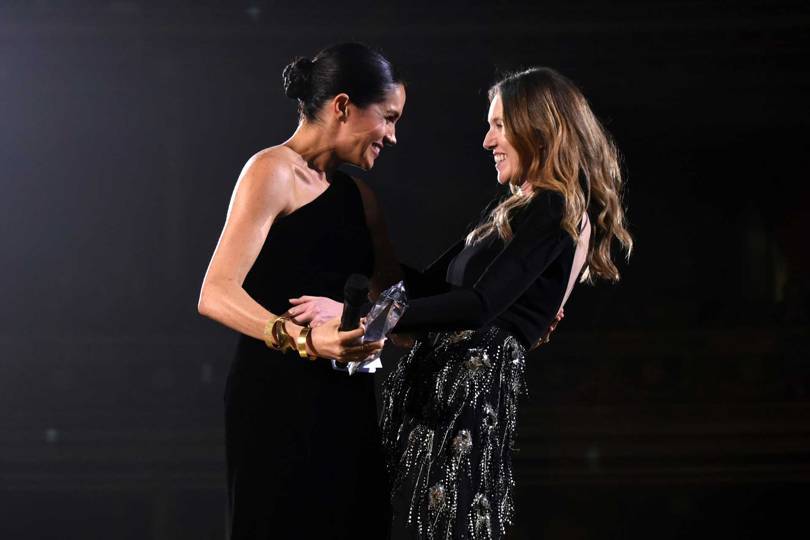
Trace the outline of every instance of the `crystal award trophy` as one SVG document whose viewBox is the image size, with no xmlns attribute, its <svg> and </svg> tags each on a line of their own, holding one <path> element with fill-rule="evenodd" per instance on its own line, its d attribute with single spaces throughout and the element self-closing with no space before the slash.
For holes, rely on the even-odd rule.
<svg viewBox="0 0 810 540">
<path fill-rule="evenodd" d="M 362 342 L 373 342 L 384 338 L 395 326 L 407 307 L 407 297 L 404 285 L 401 281 L 382 292 L 378 299 L 371 309 L 366 317 L 366 330 Z M 380 359 L 380 352 L 377 352 L 370 358 L 362 362 L 348 362 L 346 369 L 351 375 L 359 369 L 365 372 L 373 372 L 382 365 Z M 337 363 L 333 360 L 333 367 L 339 369 Z"/>
</svg>

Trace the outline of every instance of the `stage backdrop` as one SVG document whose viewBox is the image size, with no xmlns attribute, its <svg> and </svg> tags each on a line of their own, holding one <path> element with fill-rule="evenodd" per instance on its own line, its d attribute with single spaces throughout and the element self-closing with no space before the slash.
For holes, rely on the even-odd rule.
<svg viewBox="0 0 810 540">
<path fill-rule="evenodd" d="M 618 286 L 577 287 L 552 342 L 529 356 L 529 395 L 520 420 L 517 457 L 518 511 L 514 539 L 778 538 L 781 529 L 800 524 L 810 484 L 810 370 L 808 366 L 808 107 L 808 9 L 804 2 L 744 3 L 530 2 L 341 3 L 328 6 L 307 0 L 289 5 L 272 2 L 72 2 L 5 2 L 0 8 L 0 278 L 0 537 L 19 539 L 222 539 L 226 521 L 222 394 L 236 335 L 196 315 L 198 291 L 240 169 L 253 153 L 287 139 L 296 126 L 295 103 L 283 96 L 280 71 L 293 58 L 338 41 L 359 40 L 382 49 L 405 73 L 408 97 L 395 148 L 387 149 L 366 179 L 378 194 L 400 259 L 423 266 L 462 234 L 497 190 L 491 156 L 482 149 L 489 85 L 504 71 L 535 65 L 551 65 L 578 83 L 624 154 L 630 227 L 638 246 Z M 389 368 L 401 351 L 388 350 L 384 358 Z"/>
</svg>

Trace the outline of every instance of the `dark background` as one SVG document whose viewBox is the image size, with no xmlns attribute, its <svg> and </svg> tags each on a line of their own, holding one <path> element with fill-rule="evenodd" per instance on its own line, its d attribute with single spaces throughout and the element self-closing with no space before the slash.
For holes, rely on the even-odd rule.
<svg viewBox="0 0 810 540">
<path fill-rule="evenodd" d="M 381 48 L 406 74 L 409 94 L 395 149 L 387 150 L 367 178 L 381 200 L 399 256 L 412 264 L 426 264 L 460 234 L 497 189 L 490 156 L 482 150 L 487 88 L 500 71 L 539 64 L 554 67 L 578 83 L 625 155 L 628 213 L 637 248 L 619 286 L 578 287 L 551 344 L 532 354 L 517 457 L 518 511 L 514 539 L 776 538 L 808 536 L 806 507 L 810 491 L 810 423 L 808 205 L 810 10 L 805 2 L 570 2 L 490 1 L 421 3 L 224 1 L 185 2 L 63 1 L 0 2 L 0 535 L 1 539 L 223 539 L 226 521 L 222 394 L 236 335 L 196 314 L 198 288 L 222 225 L 234 180 L 254 152 L 287 139 L 296 125 L 295 104 L 283 96 L 280 74 L 287 61 L 338 41 L 360 40 Z"/>
</svg>

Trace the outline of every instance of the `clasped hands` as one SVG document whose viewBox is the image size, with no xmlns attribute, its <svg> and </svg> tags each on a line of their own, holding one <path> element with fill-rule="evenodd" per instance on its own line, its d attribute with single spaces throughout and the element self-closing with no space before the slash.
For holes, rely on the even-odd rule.
<svg viewBox="0 0 810 540">
<path fill-rule="evenodd" d="M 310 338 L 313 351 L 318 357 L 330 359 L 343 363 L 365 361 L 383 348 L 385 339 L 373 342 L 362 343 L 362 339 L 365 333 L 365 321 L 361 319 L 361 324 L 357 329 L 344 332 L 339 330 L 341 313 L 344 305 L 327 297 L 307 296 L 289 299 L 292 306 L 286 313 L 293 323 L 302 326 L 310 325 L 311 329 Z"/>
<path fill-rule="evenodd" d="M 339 326 L 343 305 L 329 298 L 306 295 L 289 300 L 292 306 L 287 313 L 293 322 L 303 326 L 308 324 L 313 328 L 311 337 L 318 356 L 333 359 L 340 362 L 363 361 L 382 349 L 385 339 L 379 341 L 362 344 L 362 337 L 365 331 L 365 326 L 362 322 L 358 329 L 347 332 L 339 332 Z M 533 348 L 549 342 L 551 335 L 564 317 L 564 309 L 561 307 L 544 335 Z M 413 338 L 407 335 L 399 336 L 392 335 L 394 345 L 408 347 L 414 344 Z"/>
</svg>

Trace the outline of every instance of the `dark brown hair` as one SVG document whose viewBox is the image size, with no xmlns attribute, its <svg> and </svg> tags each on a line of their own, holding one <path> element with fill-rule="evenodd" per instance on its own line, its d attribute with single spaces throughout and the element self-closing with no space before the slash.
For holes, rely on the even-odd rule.
<svg viewBox="0 0 810 540">
<path fill-rule="evenodd" d="M 490 101 L 499 95 L 503 104 L 505 136 L 518 153 L 519 161 L 516 173 L 511 179 L 513 194 L 498 205 L 485 221 L 467 236 L 468 244 L 495 232 L 506 241 L 513 235 L 508 219 L 516 209 L 529 203 L 533 195 L 524 195 L 516 188 L 525 182 L 534 187 L 532 193 L 542 190 L 552 190 L 561 194 L 566 202 L 561 226 L 577 242 L 582 214 L 587 211 L 591 217 L 593 227 L 583 279 L 601 278 L 615 281 L 619 280 L 619 272 L 611 257 L 611 248 L 615 238 L 629 258 L 634 243 L 626 227 L 622 198 L 622 179 L 617 148 L 609 135 L 595 116 L 583 95 L 571 81 L 550 68 L 536 67 L 528 70 L 508 75 L 489 89 Z"/>
<path fill-rule="evenodd" d="M 390 61 L 379 52 L 359 43 L 342 43 L 322 49 L 313 59 L 305 58 L 298 58 L 286 66 L 282 75 L 285 93 L 288 97 L 299 100 L 299 114 L 310 120 L 316 120 L 318 112 L 324 103 L 340 93 L 346 93 L 351 101 L 361 108 L 384 100 L 388 91 L 401 81 Z"/>
</svg>

